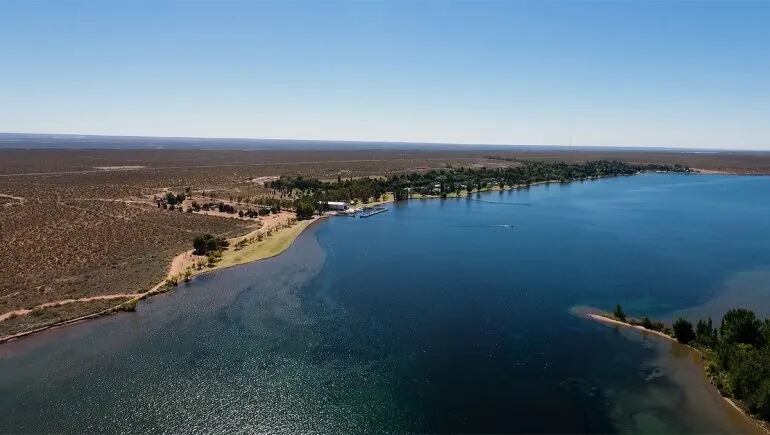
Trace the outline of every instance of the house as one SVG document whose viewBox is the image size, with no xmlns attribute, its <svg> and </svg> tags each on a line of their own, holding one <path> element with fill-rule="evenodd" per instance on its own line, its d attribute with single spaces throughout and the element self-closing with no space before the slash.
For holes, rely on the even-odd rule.
<svg viewBox="0 0 770 435">
<path fill-rule="evenodd" d="M 330 201 L 326 203 L 326 206 L 331 210 L 343 211 L 348 209 L 349 206 L 347 202 Z"/>
</svg>

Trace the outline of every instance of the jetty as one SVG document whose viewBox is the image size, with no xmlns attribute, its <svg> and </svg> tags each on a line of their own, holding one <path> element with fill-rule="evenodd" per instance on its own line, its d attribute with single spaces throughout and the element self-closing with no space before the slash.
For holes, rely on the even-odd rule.
<svg viewBox="0 0 770 435">
<path fill-rule="evenodd" d="M 385 207 L 366 207 L 361 210 L 359 217 L 363 218 L 367 218 L 386 211 L 389 210 Z"/>
</svg>

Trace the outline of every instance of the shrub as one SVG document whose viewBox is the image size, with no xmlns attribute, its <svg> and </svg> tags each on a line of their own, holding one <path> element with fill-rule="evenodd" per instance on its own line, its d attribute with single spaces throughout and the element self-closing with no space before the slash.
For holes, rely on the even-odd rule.
<svg viewBox="0 0 770 435">
<path fill-rule="evenodd" d="M 215 266 L 217 262 L 221 259 L 221 256 L 217 255 L 217 253 L 213 252 L 215 253 L 209 253 L 207 256 L 207 266 L 211 268 Z"/>
<path fill-rule="evenodd" d="M 760 386 L 755 396 L 755 401 L 754 411 L 762 418 L 766 420 L 770 420 L 770 379 L 765 379 Z"/>
</svg>

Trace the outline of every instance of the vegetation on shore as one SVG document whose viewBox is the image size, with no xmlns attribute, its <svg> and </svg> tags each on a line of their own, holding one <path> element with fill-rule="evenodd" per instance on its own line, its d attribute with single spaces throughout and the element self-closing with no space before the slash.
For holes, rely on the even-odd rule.
<svg viewBox="0 0 770 435">
<path fill-rule="evenodd" d="M 370 177 L 345 179 L 339 178 L 335 181 L 328 182 L 300 176 L 292 177 L 283 176 L 274 181 L 265 182 L 265 186 L 287 195 L 297 191 L 301 192 L 302 197 L 296 200 L 295 207 L 301 220 L 310 212 L 310 206 L 318 211 L 323 209 L 323 203 L 330 201 L 345 201 L 376 202 L 387 193 L 393 193 L 396 200 L 406 199 L 413 195 L 434 196 L 445 197 L 449 195 L 460 196 L 463 192 L 467 195 L 494 187 L 502 188 L 528 185 L 549 181 L 564 182 L 609 176 L 630 175 L 646 171 L 690 172 L 689 168 L 677 164 L 672 166 L 657 164 L 636 165 L 617 161 L 598 160 L 581 163 L 534 161 L 522 161 L 517 166 L 500 168 L 468 168 L 464 167 L 399 174 L 376 178 Z"/>
<path fill-rule="evenodd" d="M 765 421 L 770 421 L 770 318 L 761 321 L 751 310 L 739 308 L 730 310 L 724 315 L 718 328 L 714 327 L 711 319 L 699 320 L 694 327 L 687 319 L 679 318 L 669 327 L 660 322 L 650 320 L 647 316 L 637 319 L 627 317 L 619 304 L 612 314 L 603 315 L 615 320 L 668 335 L 683 344 L 688 345 L 699 351 L 704 357 L 706 371 L 714 384 L 724 396 L 735 399 L 752 414 Z"/>
</svg>

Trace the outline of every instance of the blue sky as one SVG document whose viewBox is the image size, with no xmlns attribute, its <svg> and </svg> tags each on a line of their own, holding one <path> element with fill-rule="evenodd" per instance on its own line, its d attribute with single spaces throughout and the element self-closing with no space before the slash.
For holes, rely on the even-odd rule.
<svg viewBox="0 0 770 435">
<path fill-rule="evenodd" d="M 770 149 L 770 2 L 595 2 L 573 1 L 517 2 L 346 2 L 130 1 L 0 1 L 0 131 L 17 132 L 362 140 L 511 144 L 625 145 L 749 149 Z"/>
</svg>

